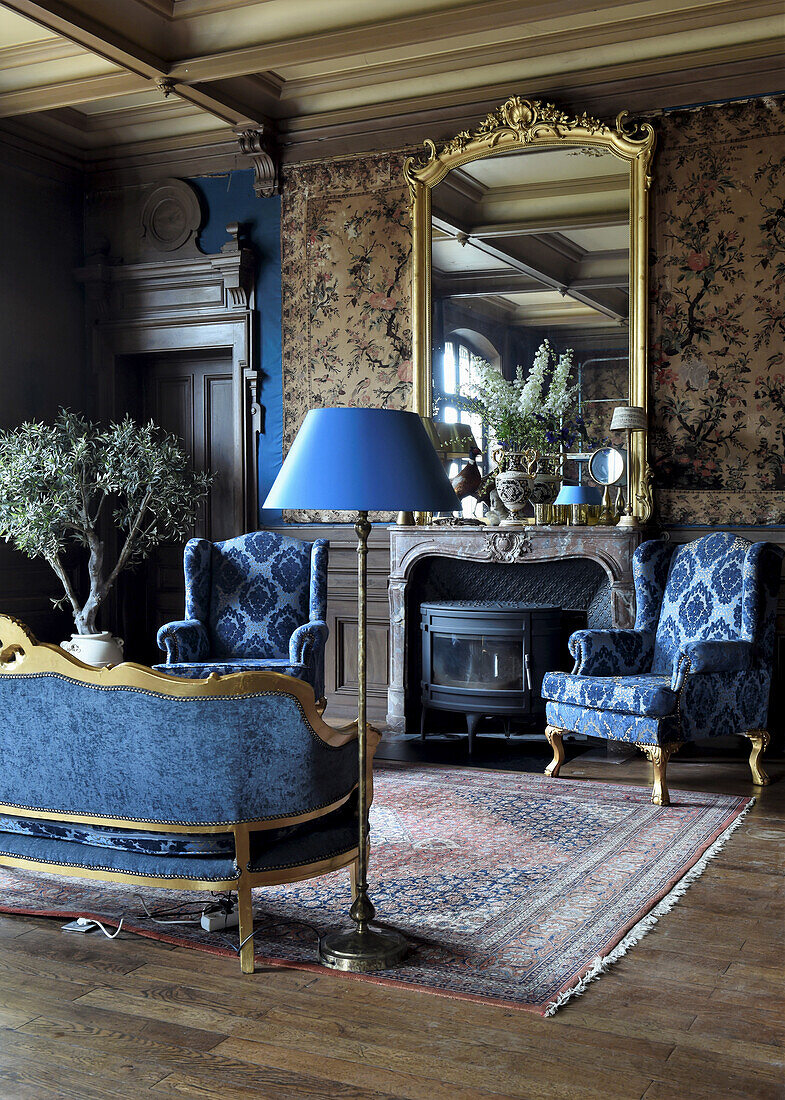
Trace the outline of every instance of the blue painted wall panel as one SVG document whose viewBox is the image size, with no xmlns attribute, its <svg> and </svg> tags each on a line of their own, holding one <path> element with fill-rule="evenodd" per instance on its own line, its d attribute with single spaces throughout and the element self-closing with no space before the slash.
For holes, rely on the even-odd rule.
<svg viewBox="0 0 785 1100">
<path fill-rule="evenodd" d="M 257 353 L 257 363 L 262 373 L 260 391 L 263 410 L 263 430 L 259 444 L 259 500 L 263 501 L 282 463 L 283 402 L 281 356 L 281 266 L 280 235 L 281 197 L 259 198 L 253 192 L 253 170 L 240 170 L 225 174 L 198 178 L 190 181 L 198 191 L 203 204 L 205 219 L 200 238 L 200 246 L 205 253 L 216 253 L 229 240 L 225 225 L 237 221 L 246 226 L 247 238 L 254 248 L 257 263 L 256 294 L 257 323 L 253 338 Z M 260 525 L 281 520 L 279 511 L 260 511 Z"/>
</svg>

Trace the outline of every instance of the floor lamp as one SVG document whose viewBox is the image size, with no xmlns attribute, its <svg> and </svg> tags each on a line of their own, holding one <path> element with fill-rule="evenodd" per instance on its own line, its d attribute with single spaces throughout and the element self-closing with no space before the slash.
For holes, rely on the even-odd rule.
<svg viewBox="0 0 785 1100">
<path fill-rule="evenodd" d="M 347 971 L 364 972 L 386 969 L 399 963 L 409 947 L 405 938 L 396 931 L 369 927 L 376 914 L 368 894 L 367 871 L 368 814 L 366 765 L 367 745 L 366 708 L 367 540 L 370 532 L 369 511 L 455 511 L 460 505 L 419 416 L 410 412 L 363 408 L 325 408 L 309 410 L 265 502 L 264 508 L 351 512 L 357 514 L 358 562 L 358 860 L 357 893 L 349 912 L 355 928 L 330 932 L 320 939 L 319 956 L 323 965 Z"/>
</svg>

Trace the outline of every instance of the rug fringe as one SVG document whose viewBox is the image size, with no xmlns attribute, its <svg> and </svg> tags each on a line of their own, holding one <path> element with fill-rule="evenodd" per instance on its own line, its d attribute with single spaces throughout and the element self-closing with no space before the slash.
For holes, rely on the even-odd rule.
<svg viewBox="0 0 785 1100">
<path fill-rule="evenodd" d="M 695 864 L 651 911 L 631 928 L 619 943 L 606 956 L 598 956 L 589 969 L 573 987 L 559 994 L 543 1011 L 543 1016 L 552 1016 L 572 998 L 582 995 L 590 983 L 600 978 L 616 961 L 622 957 L 649 932 L 655 927 L 661 916 L 669 912 L 697 878 L 701 876 L 709 863 L 725 846 L 732 835 L 739 827 L 756 802 L 753 796 L 748 804 L 711 845 Z"/>
</svg>

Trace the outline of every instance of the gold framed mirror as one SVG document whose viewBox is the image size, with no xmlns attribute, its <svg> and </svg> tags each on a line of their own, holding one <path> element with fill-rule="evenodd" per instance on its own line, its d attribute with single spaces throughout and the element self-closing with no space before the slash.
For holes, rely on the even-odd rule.
<svg viewBox="0 0 785 1100">
<path fill-rule="evenodd" d="M 624 111 L 612 125 L 586 115 L 569 114 L 550 104 L 511 97 L 471 132 L 466 129 L 441 146 L 426 140 L 424 155 L 409 158 L 404 166 L 412 204 L 413 244 L 413 410 L 424 416 L 433 416 L 435 384 L 437 403 L 456 390 L 459 357 L 490 362 L 511 378 L 517 366 L 526 371 L 543 334 L 559 350 L 572 346 L 581 375 L 580 412 L 590 415 L 593 435 L 575 460 L 585 459 L 599 446 L 615 441 L 607 434 L 614 406 L 628 404 L 647 408 L 647 285 L 648 195 L 655 134 L 649 123 L 629 124 Z M 633 440 L 631 463 L 633 509 L 641 522 L 647 522 L 652 510 L 646 432 L 637 432 Z M 449 386 L 440 375 L 453 372 Z"/>
</svg>

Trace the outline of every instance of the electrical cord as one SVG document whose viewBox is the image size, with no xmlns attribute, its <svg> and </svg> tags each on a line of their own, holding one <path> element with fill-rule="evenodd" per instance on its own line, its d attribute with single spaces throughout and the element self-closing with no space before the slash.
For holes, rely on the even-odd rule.
<svg viewBox="0 0 785 1100">
<path fill-rule="evenodd" d="M 143 915 L 157 924 L 166 925 L 200 925 L 202 914 L 216 910 L 229 914 L 233 908 L 233 902 L 231 893 L 217 895 L 216 899 L 208 902 L 201 903 L 196 907 L 187 903 L 178 906 L 168 907 L 157 907 L 151 911 L 142 895 L 137 893 L 133 895 L 140 900 L 144 911 Z"/>
<path fill-rule="evenodd" d="M 63 930 L 68 931 L 89 932 L 95 927 L 99 929 L 107 939 L 114 939 L 119 935 L 122 929 L 125 917 L 121 918 L 117 927 L 114 933 L 108 932 L 105 924 L 93 917 L 80 916 L 68 925 L 63 926 Z"/>
<path fill-rule="evenodd" d="M 225 936 L 220 937 L 224 945 L 239 955 L 242 948 L 248 941 L 253 939 L 256 934 L 262 929 L 255 929 L 236 946 Z M 310 930 L 314 935 L 318 943 L 322 934 L 318 928 L 307 921 L 290 919 L 286 923 L 293 924 L 298 924 Z"/>
</svg>

